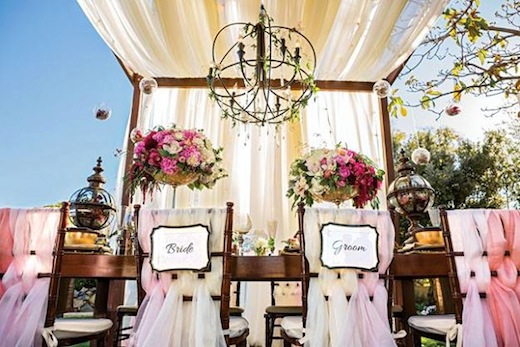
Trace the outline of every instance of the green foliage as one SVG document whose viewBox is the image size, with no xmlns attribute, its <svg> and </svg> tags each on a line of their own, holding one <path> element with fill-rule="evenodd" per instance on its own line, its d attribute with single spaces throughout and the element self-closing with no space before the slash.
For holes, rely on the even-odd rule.
<svg viewBox="0 0 520 347">
<path fill-rule="evenodd" d="M 79 290 L 84 287 L 87 288 L 91 288 L 96 287 L 96 280 L 92 279 L 75 279 L 74 282 L 74 288 L 75 290 Z"/>
<path fill-rule="evenodd" d="M 417 172 L 428 180 L 436 192 L 435 205 L 444 205 L 450 208 L 497 208 L 516 207 L 520 206 L 520 174 L 516 168 L 520 165 L 520 146 L 503 130 L 491 130 L 486 132 L 482 142 L 474 142 L 463 138 L 448 128 L 442 128 L 435 131 L 428 130 L 419 132 L 413 136 L 407 138 L 402 132 L 396 132 L 393 137 L 394 145 L 394 157 L 398 158 L 398 154 L 402 147 L 409 157 L 419 143 L 431 152 L 431 160 L 429 164 L 417 166 Z"/>
</svg>

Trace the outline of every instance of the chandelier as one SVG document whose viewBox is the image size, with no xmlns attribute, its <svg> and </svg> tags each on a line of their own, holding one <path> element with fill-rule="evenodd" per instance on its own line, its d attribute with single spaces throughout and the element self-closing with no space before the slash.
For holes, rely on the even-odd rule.
<svg viewBox="0 0 520 347">
<path fill-rule="evenodd" d="M 278 124 L 300 118 L 300 110 L 306 107 L 309 99 L 317 90 L 314 79 L 314 73 L 316 65 L 316 53 L 310 41 L 295 28 L 272 25 L 272 21 L 261 4 L 258 24 L 238 22 L 225 25 L 215 36 L 212 48 L 212 60 L 207 78 L 207 82 L 210 89 L 210 97 L 221 107 L 223 118 L 231 118 L 233 122 L 250 123 L 261 125 Z M 220 50 L 225 54 L 219 56 L 218 51 L 228 37 L 239 37 L 229 49 Z"/>
</svg>

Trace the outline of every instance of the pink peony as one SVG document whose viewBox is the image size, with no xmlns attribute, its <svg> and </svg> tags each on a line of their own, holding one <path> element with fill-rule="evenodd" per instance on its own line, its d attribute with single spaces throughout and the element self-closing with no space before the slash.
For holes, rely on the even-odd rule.
<svg viewBox="0 0 520 347">
<path fill-rule="evenodd" d="M 160 154 L 159 154 L 157 150 L 152 150 L 148 159 L 148 164 L 156 167 L 160 167 L 160 163 L 162 159 Z"/>
<path fill-rule="evenodd" d="M 160 165 L 162 170 L 167 174 L 174 174 L 177 170 L 178 169 L 176 160 L 168 157 L 164 157 L 161 162 Z"/>
</svg>

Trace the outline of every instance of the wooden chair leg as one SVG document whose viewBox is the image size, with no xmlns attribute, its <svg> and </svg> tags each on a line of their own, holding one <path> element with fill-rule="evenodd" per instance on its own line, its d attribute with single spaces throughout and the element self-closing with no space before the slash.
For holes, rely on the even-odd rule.
<svg viewBox="0 0 520 347">
<path fill-rule="evenodd" d="M 244 340 L 238 343 L 237 343 L 236 347 L 247 347 L 247 339 L 244 339 Z"/>
<path fill-rule="evenodd" d="M 270 320 L 268 315 L 265 315 L 265 343 L 266 347 L 271 347 L 270 338 L 271 333 L 270 332 Z"/>
<path fill-rule="evenodd" d="M 283 346 L 286 347 L 291 347 L 292 346 L 291 343 L 287 342 L 289 341 L 284 340 L 283 342 Z"/>
<path fill-rule="evenodd" d="M 413 333 L 413 331 L 412 330 L 411 335 L 412 335 L 413 347 L 421 347 L 421 336 L 418 335 Z"/>
</svg>

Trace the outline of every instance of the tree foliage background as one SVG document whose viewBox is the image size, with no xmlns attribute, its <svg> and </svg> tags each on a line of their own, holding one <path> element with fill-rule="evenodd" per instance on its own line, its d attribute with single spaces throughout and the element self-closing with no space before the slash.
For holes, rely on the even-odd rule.
<svg viewBox="0 0 520 347">
<path fill-rule="evenodd" d="M 486 131 L 482 141 L 473 141 L 465 138 L 448 128 L 442 128 L 435 130 L 425 130 L 409 136 L 400 131 L 394 132 L 393 139 L 394 156 L 397 162 L 402 148 L 410 158 L 414 149 L 421 147 L 428 149 L 432 155 L 429 163 L 424 165 L 418 165 L 416 171 L 428 180 L 436 192 L 435 205 L 444 205 L 450 208 L 515 208 L 520 207 L 520 169 L 520 143 L 505 128 Z"/>
</svg>

